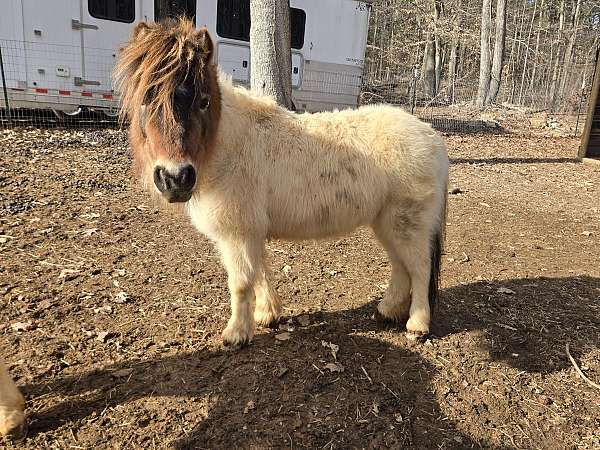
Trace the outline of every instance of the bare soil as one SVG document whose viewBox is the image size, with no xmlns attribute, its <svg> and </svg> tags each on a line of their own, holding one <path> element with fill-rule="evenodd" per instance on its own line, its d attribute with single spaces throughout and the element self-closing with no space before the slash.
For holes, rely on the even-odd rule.
<svg viewBox="0 0 600 450">
<path fill-rule="evenodd" d="M 210 243 L 195 232 L 184 216 L 157 207 L 130 176 L 128 149 L 123 133 L 116 131 L 13 130 L 0 132 L 0 352 L 27 399 L 29 430 L 25 441 L 1 446 L 32 449 L 51 448 L 413 448 L 417 449 L 514 448 L 600 448 L 600 393 L 581 379 L 564 353 L 567 342 L 577 364 L 590 379 L 600 383 L 600 166 L 576 162 L 578 140 L 569 137 L 497 135 L 446 136 L 452 160 L 450 195 L 441 295 L 431 337 L 423 343 L 406 340 L 402 325 L 379 324 L 372 316 L 387 284 L 390 268 L 385 254 L 367 229 L 331 242 L 269 243 L 275 285 L 287 306 L 280 330 L 260 330 L 250 346 L 234 351 L 222 348 L 220 336 L 229 314 L 225 274 Z M 335 359 L 330 343 L 339 346 Z"/>
</svg>

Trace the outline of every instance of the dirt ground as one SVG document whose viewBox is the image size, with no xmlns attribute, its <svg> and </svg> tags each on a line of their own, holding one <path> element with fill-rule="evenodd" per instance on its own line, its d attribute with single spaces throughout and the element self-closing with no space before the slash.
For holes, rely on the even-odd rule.
<svg viewBox="0 0 600 450">
<path fill-rule="evenodd" d="M 431 338 L 423 343 L 406 340 L 402 327 L 377 323 L 372 316 L 388 281 L 389 263 L 368 229 L 340 240 L 301 243 L 271 242 L 269 246 L 276 287 L 286 306 L 282 330 L 260 330 L 251 345 L 235 352 L 222 347 L 220 337 L 229 313 L 225 274 L 210 243 L 192 229 L 185 217 L 158 208 L 131 178 L 125 135 L 115 131 L 30 131 L 0 131 L 0 352 L 26 397 L 30 429 L 24 442 L 0 444 L 12 448 L 130 449 L 135 448 L 392 448 L 439 449 L 494 448 L 600 448 L 600 393 L 581 379 L 566 355 L 565 344 L 586 377 L 600 383 L 600 166 L 576 162 L 577 138 L 497 135 L 446 136 L 452 160 L 450 194 L 441 294 Z"/>
</svg>

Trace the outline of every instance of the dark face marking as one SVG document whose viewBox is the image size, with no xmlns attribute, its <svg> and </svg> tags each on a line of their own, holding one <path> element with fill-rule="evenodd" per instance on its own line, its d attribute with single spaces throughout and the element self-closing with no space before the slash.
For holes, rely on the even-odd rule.
<svg viewBox="0 0 600 450">
<path fill-rule="evenodd" d="M 195 70 L 193 67 L 187 74 L 184 79 L 176 88 L 173 94 L 173 111 L 180 132 L 183 138 L 194 122 L 194 117 L 197 117 L 204 126 L 209 125 L 204 123 L 204 116 L 207 112 L 210 102 L 211 96 L 207 91 L 208 87 L 200 81 L 200 76 L 194 76 Z"/>
<path fill-rule="evenodd" d="M 192 107 L 196 96 L 194 84 L 190 75 L 183 82 L 178 85 L 173 94 L 173 107 L 176 121 L 183 124 L 188 122 L 192 111 Z"/>
</svg>

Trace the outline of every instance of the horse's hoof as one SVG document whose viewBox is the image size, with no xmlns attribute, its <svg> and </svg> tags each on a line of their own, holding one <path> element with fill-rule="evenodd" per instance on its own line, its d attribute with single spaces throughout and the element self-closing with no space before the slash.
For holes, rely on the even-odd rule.
<svg viewBox="0 0 600 450">
<path fill-rule="evenodd" d="M 415 340 L 421 340 L 425 338 L 429 333 L 429 318 L 419 318 L 418 315 L 414 315 L 407 321 L 406 328 L 407 330 L 406 335 L 408 339 Z"/>
<path fill-rule="evenodd" d="M 222 333 L 223 342 L 225 346 L 238 347 L 243 347 L 247 345 L 251 342 L 253 335 L 253 330 L 244 329 L 244 327 L 234 326 L 228 325 Z"/>
<path fill-rule="evenodd" d="M 426 340 L 426 339 L 429 335 L 428 331 L 424 333 L 420 332 L 406 331 L 405 335 L 408 340 L 413 341 L 421 342 Z"/>
<path fill-rule="evenodd" d="M 280 319 L 280 314 L 275 313 L 271 311 L 255 311 L 254 316 L 255 322 L 257 326 L 271 328 L 275 328 L 279 325 Z"/>
<path fill-rule="evenodd" d="M 0 437 L 7 437 L 15 441 L 23 439 L 26 434 L 26 424 L 24 411 L 20 409 L 11 409 L 0 406 Z"/>
<path fill-rule="evenodd" d="M 383 301 L 378 304 L 375 315 L 375 318 L 378 323 L 403 323 L 407 321 L 408 315 L 408 308 L 403 305 L 394 305 L 393 304 L 391 308 L 388 302 Z"/>
</svg>

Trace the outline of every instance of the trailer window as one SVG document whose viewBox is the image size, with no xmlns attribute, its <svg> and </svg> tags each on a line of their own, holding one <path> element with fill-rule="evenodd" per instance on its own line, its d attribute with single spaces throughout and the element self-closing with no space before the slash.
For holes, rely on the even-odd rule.
<svg viewBox="0 0 600 450">
<path fill-rule="evenodd" d="M 221 37 L 249 42 L 250 30 L 250 0 L 218 0 L 217 5 L 217 34 Z M 304 44 L 306 18 L 306 14 L 304 10 L 296 8 L 290 8 L 291 36 L 291 47 L 295 49 L 301 49 Z"/>
<path fill-rule="evenodd" d="M 88 10 L 90 15 L 95 18 L 121 22 L 132 23 L 135 19 L 135 0 L 88 0 Z"/>
<path fill-rule="evenodd" d="M 196 25 L 196 0 L 155 0 L 154 5 L 155 16 L 155 21 L 158 22 L 168 18 L 174 18 L 180 16 L 184 16 L 193 21 L 194 25 Z"/>
</svg>

